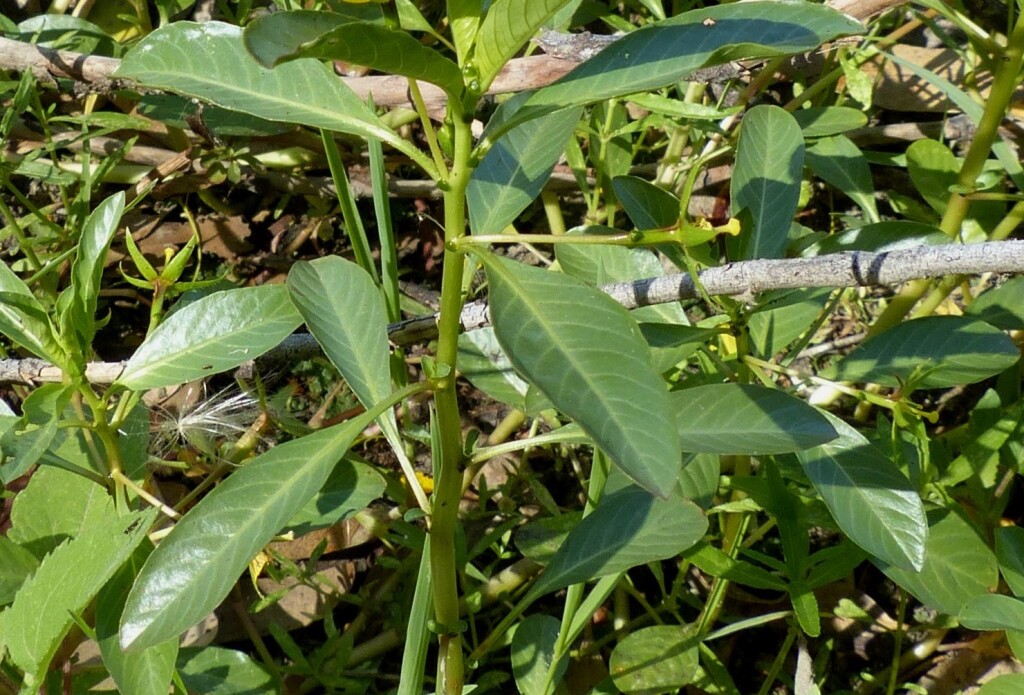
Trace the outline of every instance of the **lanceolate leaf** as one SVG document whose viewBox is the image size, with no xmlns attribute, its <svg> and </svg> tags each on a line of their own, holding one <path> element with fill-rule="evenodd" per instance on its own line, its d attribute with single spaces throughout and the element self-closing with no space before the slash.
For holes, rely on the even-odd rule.
<svg viewBox="0 0 1024 695">
<path fill-rule="evenodd" d="M 289 298 L 286 288 L 278 284 L 216 292 L 199 300 L 170 315 L 143 343 L 132 356 L 117 382 L 129 388 L 141 390 L 182 383 L 230 369 L 257 357 L 278 344 L 303 322 Z"/>
<path fill-rule="evenodd" d="M 259 61 L 270 67 L 299 57 L 335 60 L 343 60 L 387 73 L 403 75 L 439 85 L 451 95 L 458 95 L 462 88 L 462 72 L 456 64 L 418 41 L 409 33 L 366 22 L 315 19 L 298 25 L 292 17 L 296 12 L 270 14 L 256 20 L 245 29 L 245 45 Z M 330 17 L 331 13 L 302 12 L 303 15 L 313 14 Z"/>
<path fill-rule="evenodd" d="M 476 48 L 472 60 L 479 74 L 478 85 L 472 91 L 483 92 L 508 60 L 531 39 L 545 22 L 571 0 L 494 0 L 490 5 L 476 36 Z"/>
<path fill-rule="evenodd" d="M 38 683 L 61 641 L 72 625 L 72 615 L 83 610 L 134 549 L 144 538 L 155 517 L 155 510 L 118 516 L 108 498 L 105 516 L 83 530 L 81 534 L 65 542 L 44 559 L 35 573 L 22 587 L 10 608 L 0 615 L 0 634 L 4 635 L 11 661 L 26 672 L 26 684 Z"/>
<path fill-rule="evenodd" d="M 742 235 L 729 247 L 736 246 L 735 259 L 781 258 L 785 249 L 788 233 L 798 204 L 804 152 L 803 136 L 796 122 L 788 112 L 776 106 L 757 106 L 747 113 L 742 122 L 731 189 L 733 213 L 737 214 L 744 209 L 748 210 L 753 222 L 753 228 L 744 230 Z M 781 8 L 787 5 L 772 3 Z"/>
<path fill-rule="evenodd" d="M 266 67 L 272 67 L 291 57 L 297 49 L 344 24 L 354 22 L 383 24 L 383 15 L 378 4 L 371 3 L 360 6 L 351 4 L 341 5 L 341 9 L 354 11 L 355 15 L 310 10 L 298 10 L 268 14 L 255 19 L 244 27 L 243 35 L 245 47 L 254 58 Z"/>
<path fill-rule="evenodd" d="M 91 213 L 84 223 L 76 257 L 71 269 L 72 321 L 79 338 L 83 352 L 88 350 L 96 330 L 95 315 L 101 279 L 108 252 L 123 211 L 125 199 L 124 194 L 120 192 L 108 198 Z"/>
<path fill-rule="evenodd" d="M 636 228 L 642 230 L 672 226 L 680 220 L 680 201 L 672 193 L 638 177 L 624 175 L 614 177 L 612 185 L 616 198 L 621 204 Z"/>
<path fill-rule="evenodd" d="M 707 530 L 708 523 L 700 509 L 690 501 L 676 495 L 661 500 L 643 490 L 629 486 L 606 496 L 591 515 L 586 517 L 572 530 L 530 592 L 534 598 L 569 585 L 624 571 L 634 566 L 674 556 L 696 544 Z"/>
<path fill-rule="evenodd" d="M 553 84 L 538 91 L 529 101 L 530 106 L 547 107 L 589 103 L 668 85 L 700 68 L 743 58 L 764 57 L 809 51 L 834 38 L 863 31 L 862 25 L 847 16 L 824 6 L 803 2 L 747 2 L 722 5 L 689 12 L 649 25 L 618 40 Z"/>
<path fill-rule="evenodd" d="M 278 446 L 259 456 L 232 475 L 185 515 L 147 560 L 128 597 L 121 621 L 120 640 L 123 649 L 141 650 L 174 637 L 200 620 L 221 602 L 251 559 L 322 486 L 356 437 L 373 420 L 371 412 L 342 424 Z"/>
<path fill-rule="evenodd" d="M 603 293 L 561 274 L 530 267 L 488 254 L 480 254 L 489 279 L 491 316 L 499 343 L 519 371 L 538 388 L 559 410 L 574 418 L 621 470 L 647 490 L 666 497 L 675 485 L 681 462 L 681 452 L 673 423 L 664 382 L 651 366 L 649 350 L 636 325 L 623 308 Z"/>
<path fill-rule="evenodd" d="M 564 150 L 581 113 L 581 108 L 569 108 L 552 113 L 514 128 L 498 139 L 472 174 L 467 190 L 467 201 L 472 232 L 476 234 L 500 234 L 539 194 Z"/>
<path fill-rule="evenodd" d="M 670 393 L 683 450 L 689 452 L 736 455 L 744 454 L 755 455 L 786 453 L 805 449 L 834 440 L 839 434 L 821 413 L 798 398 L 767 387 L 742 384 L 710 384 Z"/>
<path fill-rule="evenodd" d="M 924 563 L 928 526 L 922 502 L 910 482 L 889 458 L 873 446 L 858 432 L 837 417 L 829 415 L 828 419 L 841 437 L 820 447 L 796 453 L 805 472 L 829 509 L 839 526 L 857 545 L 890 565 L 909 571 L 920 570 Z"/>
<path fill-rule="evenodd" d="M 282 121 L 380 139 L 413 159 L 430 175 L 436 176 L 436 169 L 432 161 L 416 147 L 385 126 L 358 96 L 322 63 L 312 59 L 297 60 L 269 70 L 260 65 L 244 48 L 241 28 L 218 22 L 175 22 L 151 33 L 125 56 L 116 74 L 144 85 L 198 98 L 218 105 L 273 121 Z"/>
<path fill-rule="evenodd" d="M 60 363 L 62 359 L 62 352 L 55 339 L 52 326 L 43 307 L 34 297 L 31 291 L 19 277 L 4 263 L 0 263 L 0 334 L 4 335 L 41 358 Z"/>
<path fill-rule="evenodd" d="M 904 322 L 875 337 L 844 358 L 836 367 L 836 376 L 842 380 L 864 381 L 897 387 L 911 379 L 916 388 L 942 388 L 977 382 L 1001 372 L 1020 360 L 1020 353 L 1013 341 L 1000 330 L 978 319 L 964 316 L 934 316 Z"/>
</svg>

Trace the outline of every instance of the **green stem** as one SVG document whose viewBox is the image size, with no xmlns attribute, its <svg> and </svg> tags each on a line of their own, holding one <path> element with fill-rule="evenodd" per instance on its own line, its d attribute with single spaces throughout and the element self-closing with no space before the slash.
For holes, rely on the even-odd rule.
<svg viewBox="0 0 1024 695">
<path fill-rule="evenodd" d="M 998 130 L 1013 94 L 1019 85 L 1018 76 L 1024 63 L 1024 13 L 1017 20 L 994 76 L 990 92 L 975 136 L 966 155 L 956 181 L 956 192 L 951 194 L 939 228 L 951 238 L 957 239 L 969 210 L 971 193 L 998 136 Z M 899 323 L 932 285 L 929 280 L 919 280 L 908 284 L 906 288 L 894 298 L 868 331 L 868 339 Z"/>
<path fill-rule="evenodd" d="M 439 336 L 436 358 L 440 368 L 447 369 L 447 374 L 438 380 L 435 399 L 440 446 L 440 459 L 434 462 L 435 486 L 430 528 L 431 537 L 430 560 L 434 591 L 434 608 L 439 637 L 437 692 L 452 695 L 461 694 L 464 678 L 464 670 L 458 596 L 455 534 L 457 530 L 459 501 L 462 493 L 462 441 L 461 420 L 455 387 L 456 361 L 460 326 L 459 319 L 464 299 L 462 291 L 465 259 L 455 248 L 455 242 L 465 234 L 466 219 L 465 194 L 472 170 L 470 159 L 473 144 L 469 121 L 456 100 L 450 100 L 449 105 L 453 125 L 453 160 L 449 178 L 449 186 L 444 195 L 444 217 L 446 238 L 438 328 Z"/>
</svg>

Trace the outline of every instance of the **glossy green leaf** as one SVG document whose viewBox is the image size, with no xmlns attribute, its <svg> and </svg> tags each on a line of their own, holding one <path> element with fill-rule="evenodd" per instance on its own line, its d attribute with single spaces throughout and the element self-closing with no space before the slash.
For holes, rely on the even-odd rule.
<svg viewBox="0 0 1024 695">
<path fill-rule="evenodd" d="M 826 237 L 805 251 L 805 255 L 820 255 L 850 251 L 864 251 L 881 252 L 927 245 L 947 244 L 950 238 L 935 226 L 907 220 L 895 220 L 870 224 Z"/>
<path fill-rule="evenodd" d="M 722 108 L 716 106 L 697 103 L 692 103 L 676 99 L 667 98 L 655 93 L 641 93 L 628 96 L 628 101 L 648 111 L 674 118 L 690 120 L 720 120 L 734 114 L 738 113 L 741 109 L 737 106 Z"/>
<path fill-rule="evenodd" d="M 1024 674 L 1020 673 L 1011 673 L 999 675 L 983 684 L 976 692 L 976 695 L 1019 695 L 1019 693 L 1024 692 Z"/>
<path fill-rule="evenodd" d="M 340 6 L 344 13 L 336 11 L 296 10 L 267 14 L 256 18 L 247 24 L 242 32 L 245 48 L 263 66 L 270 68 L 295 56 L 296 51 L 342 25 L 353 23 L 365 24 L 372 23 L 383 25 L 383 14 L 376 2 L 359 5 L 345 3 Z"/>
<path fill-rule="evenodd" d="M 784 392 L 758 385 L 726 383 L 705 385 L 673 392 L 670 397 L 683 450 L 700 453 L 757 455 L 786 453 L 806 449 L 833 440 L 838 436 L 836 430 L 821 413 L 801 400 Z"/>
<path fill-rule="evenodd" d="M 612 188 L 616 198 L 637 229 L 642 230 L 665 228 L 676 225 L 679 221 L 681 211 L 679 199 L 670 192 L 638 177 L 625 175 L 613 177 Z"/>
<path fill-rule="evenodd" d="M 144 539 L 155 517 L 155 509 L 118 516 L 108 496 L 104 513 L 78 535 L 60 545 L 44 558 L 34 574 L 22 587 L 11 606 L 0 615 L 0 634 L 4 634 L 10 660 L 26 673 L 26 684 L 38 684 L 63 638 L 73 624 L 72 614 L 78 614 L 85 609 L 99 590 Z"/>
<path fill-rule="evenodd" d="M 837 135 L 820 139 L 805 151 L 806 162 L 811 171 L 838 191 L 852 199 L 864 212 L 866 219 L 870 222 L 879 222 L 880 218 L 875 200 L 872 176 L 868 163 L 861 151 L 853 142 L 843 135 Z"/>
<path fill-rule="evenodd" d="M 735 246 L 734 260 L 782 257 L 784 252 L 790 227 L 798 205 L 804 155 L 804 141 L 799 126 L 790 114 L 780 107 L 763 105 L 749 110 L 742 121 L 731 185 L 731 202 L 734 215 L 745 209 L 749 211 L 753 225 L 752 229 L 746 229 L 730 246 Z M 775 5 L 779 10 L 790 5 Z"/>
<path fill-rule="evenodd" d="M 507 61 L 514 56 L 561 7 L 571 0 L 496 0 L 491 3 L 475 37 L 475 50 L 471 59 L 479 76 L 477 85 L 469 87 L 476 92 L 483 93 Z"/>
<path fill-rule="evenodd" d="M 674 692 L 693 682 L 697 676 L 699 667 L 698 649 L 701 639 L 694 627 L 687 625 L 656 625 L 631 632 L 615 646 L 609 660 L 609 671 L 616 688 L 623 693 L 653 693 Z"/>
<path fill-rule="evenodd" d="M 103 271 L 107 260 L 108 251 L 124 209 L 125 197 L 122 191 L 104 200 L 85 220 L 78 245 L 76 256 L 71 268 L 71 321 L 79 337 L 80 348 L 84 354 L 89 350 L 96 330 L 95 316 Z"/>
<path fill-rule="evenodd" d="M 1019 301 L 1024 295 L 1024 277 L 1017 277 L 1009 280 L 1000 286 L 987 290 L 975 299 L 967 308 L 966 315 L 978 318 L 998 328 L 1005 330 L 1024 330 L 1024 302 Z"/>
<path fill-rule="evenodd" d="M 117 382 L 127 388 L 141 390 L 183 383 L 231 369 L 266 352 L 277 345 L 302 323 L 302 317 L 293 305 L 283 285 L 265 285 L 256 287 L 229 290 L 208 295 L 173 313 L 150 334 L 129 360 Z"/>
<path fill-rule="evenodd" d="M 295 22 L 295 12 L 269 14 L 256 20 L 245 29 L 245 43 L 250 52 L 265 65 L 270 67 L 299 58 L 342 60 L 386 73 L 401 75 L 437 84 L 454 97 L 462 91 L 462 72 L 456 64 L 420 42 L 409 33 L 368 22 L 333 19 L 334 26 L 323 27 L 331 22 L 319 16 L 312 21 Z M 331 17 L 330 13 L 312 13 Z"/>
<path fill-rule="evenodd" d="M 637 565 L 673 557 L 697 543 L 707 530 L 708 522 L 701 510 L 691 502 L 675 494 L 662 500 L 643 490 L 630 486 L 605 496 L 595 510 L 572 529 L 532 588 L 529 595 L 535 598 L 547 593 L 570 585 L 621 572 Z"/>
<path fill-rule="evenodd" d="M 828 418 L 840 438 L 816 448 L 796 453 L 806 474 L 844 533 L 860 547 L 889 564 L 909 571 L 921 569 L 925 561 L 928 527 L 922 502 L 910 482 L 892 461 L 853 428 L 837 417 L 828 414 Z"/>
<path fill-rule="evenodd" d="M 1017 596 L 1024 596 L 1024 530 L 1018 526 L 996 528 L 994 532 L 995 540 L 995 551 L 998 561 L 1001 574 L 1013 593 Z"/>
<path fill-rule="evenodd" d="M 895 387 L 912 380 L 916 388 L 941 388 L 973 383 L 998 374 L 1018 361 L 1020 353 L 1013 341 L 998 329 L 980 320 L 964 316 L 933 316 L 904 322 L 884 332 L 862 345 L 839 362 L 835 370 L 835 377 L 844 380 L 875 383 Z"/>
<path fill-rule="evenodd" d="M 177 666 L 180 677 L 190 692 L 199 693 L 206 695 L 276 695 L 281 692 L 281 685 L 265 668 L 243 652 L 214 646 L 182 648 L 178 654 Z"/>
<path fill-rule="evenodd" d="M 245 49 L 240 28 L 219 22 L 175 22 L 151 33 L 126 54 L 115 74 L 147 86 L 171 91 L 273 121 L 288 122 L 379 139 L 413 159 L 429 174 L 436 175 L 435 167 L 429 157 L 389 128 L 325 65 L 314 59 L 296 60 L 267 71 Z"/>
<path fill-rule="evenodd" d="M 138 547 L 131 557 L 99 593 L 95 605 L 96 621 L 95 628 L 103 663 L 114 680 L 120 695 L 148 695 L 167 692 L 174 670 L 179 647 L 178 639 L 170 639 L 139 652 L 127 653 L 122 651 L 118 643 L 118 624 L 126 599 L 139 567 L 152 551 L 152 544 L 147 541 Z"/>
<path fill-rule="evenodd" d="M 516 626 L 511 645 L 511 666 L 516 685 L 521 695 L 546 695 L 546 688 L 548 672 L 551 667 L 560 629 L 560 622 L 555 616 L 538 614 L 527 617 Z M 559 663 L 552 680 L 555 684 L 562 681 L 569 662 L 564 658 Z"/>
<path fill-rule="evenodd" d="M 5 535 L 0 535 L 0 608 L 12 602 L 15 594 L 22 584 L 36 569 L 39 563 L 36 557 L 27 550 L 12 541 Z"/>
<path fill-rule="evenodd" d="M 277 446 L 247 463 L 206 496 L 182 518 L 147 561 L 129 595 L 121 622 L 120 637 L 122 649 L 141 650 L 176 636 L 201 619 L 222 601 L 250 560 L 321 488 L 356 437 L 373 420 L 372 411 L 344 423 Z"/>
<path fill-rule="evenodd" d="M 969 599 L 961 609 L 958 616 L 960 624 L 971 630 L 1011 630 L 1020 629 L 1024 624 L 1024 600 L 1000 594 L 984 594 Z"/>
<path fill-rule="evenodd" d="M 287 523 L 286 529 L 291 531 L 298 537 L 317 529 L 331 526 L 365 509 L 383 494 L 386 486 L 384 478 L 372 467 L 364 463 L 346 459 L 342 465 L 336 466 L 321 488 Z"/>
<path fill-rule="evenodd" d="M 488 275 L 492 320 L 498 340 L 518 371 L 539 388 L 554 406 L 577 421 L 619 468 L 644 488 L 665 497 L 675 485 L 682 457 L 669 410 L 668 395 L 661 377 L 651 367 L 649 349 L 629 314 L 608 296 L 561 273 L 549 272 L 485 253 L 481 257 Z"/>
<path fill-rule="evenodd" d="M 62 360 L 63 352 L 57 344 L 52 326 L 45 310 L 32 294 L 27 285 L 4 263 L 0 263 L 0 333 L 28 350 L 37 356 L 59 364 Z"/>
<path fill-rule="evenodd" d="M 514 128 L 507 132 L 494 143 L 480 164 L 473 172 L 466 192 L 471 231 L 475 234 L 500 234 L 540 193 L 562 153 L 582 111 L 577 107 L 557 111 Z"/>
<path fill-rule="evenodd" d="M 998 568 L 995 556 L 974 528 L 953 510 L 939 510 L 928 514 L 929 529 L 924 565 L 919 572 L 904 570 L 878 559 L 872 560 L 889 578 L 927 606 L 955 616 L 969 600 L 977 596 L 990 593 L 998 583 Z"/>
<path fill-rule="evenodd" d="M 453 41 L 455 45 L 459 65 L 465 65 L 466 59 L 473 47 L 480 24 L 480 19 L 483 15 L 483 0 L 447 0 L 447 15 Z"/>
<path fill-rule="evenodd" d="M 868 119 L 866 114 L 858 109 L 847 107 L 829 106 L 831 107 L 815 107 L 796 110 L 792 115 L 800 127 L 805 138 L 825 137 L 835 135 L 867 125 Z"/>
<path fill-rule="evenodd" d="M 718 6 L 687 12 L 667 20 L 654 23 L 624 36 L 553 84 L 538 91 L 529 101 L 530 106 L 545 107 L 590 103 L 618 96 L 623 96 L 671 84 L 700 68 L 746 58 L 775 56 L 808 51 L 839 36 L 861 33 L 863 26 L 847 16 L 823 6 L 804 2 L 748 2 Z"/>
</svg>

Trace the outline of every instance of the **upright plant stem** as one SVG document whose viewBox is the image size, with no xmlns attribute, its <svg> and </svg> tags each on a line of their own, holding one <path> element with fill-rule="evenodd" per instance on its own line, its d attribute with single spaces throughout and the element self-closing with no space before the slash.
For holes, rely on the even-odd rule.
<svg viewBox="0 0 1024 695">
<path fill-rule="evenodd" d="M 435 395 L 441 458 L 434 461 L 435 486 L 430 528 L 430 557 L 435 615 L 439 641 L 437 692 L 452 695 L 461 694 L 464 678 L 464 670 L 458 596 L 455 534 L 458 522 L 458 508 L 462 490 L 462 444 L 461 421 L 455 388 L 455 375 L 460 314 L 463 302 L 462 289 L 465 256 L 454 250 L 453 242 L 465 234 L 465 194 L 471 172 L 472 133 L 456 101 L 450 101 L 453 124 L 453 160 L 444 201 L 446 248 L 444 255 L 440 314 L 438 323 L 439 337 L 436 357 L 441 375 Z"/>
<path fill-rule="evenodd" d="M 998 135 L 998 130 L 1013 94 L 1019 85 L 1018 76 L 1024 63 L 1024 14 L 1021 14 L 1009 37 L 1006 49 L 999 58 L 992 85 L 976 134 L 971 143 L 956 181 L 957 190 L 950 195 L 945 212 L 939 226 L 941 230 L 953 239 L 958 238 L 963 223 L 967 216 L 971 200 L 969 196 L 973 189 Z M 905 289 L 892 299 L 889 305 L 869 329 L 868 336 L 873 336 L 900 322 L 931 286 L 931 280 L 918 280 L 908 284 Z"/>
</svg>

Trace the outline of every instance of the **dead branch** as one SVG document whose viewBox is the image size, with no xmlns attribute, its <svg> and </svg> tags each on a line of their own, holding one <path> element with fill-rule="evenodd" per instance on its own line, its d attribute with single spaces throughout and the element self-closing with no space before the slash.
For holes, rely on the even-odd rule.
<svg viewBox="0 0 1024 695">
<path fill-rule="evenodd" d="M 709 295 L 753 297 L 757 293 L 770 290 L 824 287 L 834 288 L 892 286 L 914 279 L 989 273 L 1024 273 L 1024 241 L 1006 241 L 967 245 L 924 246 L 879 253 L 859 251 L 796 259 L 768 259 L 732 263 L 702 271 L 698 278 Z M 673 274 L 662 277 L 604 286 L 602 290 L 628 309 L 699 297 L 693 277 L 686 274 Z M 33 383 L 60 381 L 63 376 L 59 368 L 39 359 L 0 360 L 0 382 Z M 260 367 L 286 365 L 319 353 L 319 347 L 309 334 L 296 334 L 258 360 Z M 388 329 L 390 339 L 394 344 L 405 345 L 431 339 L 437 336 L 437 315 L 433 314 L 392 324 Z M 462 330 L 474 330 L 490 325 L 489 309 L 485 300 L 467 304 L 461 315 Z M 104 384 L 113 382 L 124 368 L 124 363 L 89 363 L 85 376 L 91 383 Z"/>
</svg>

